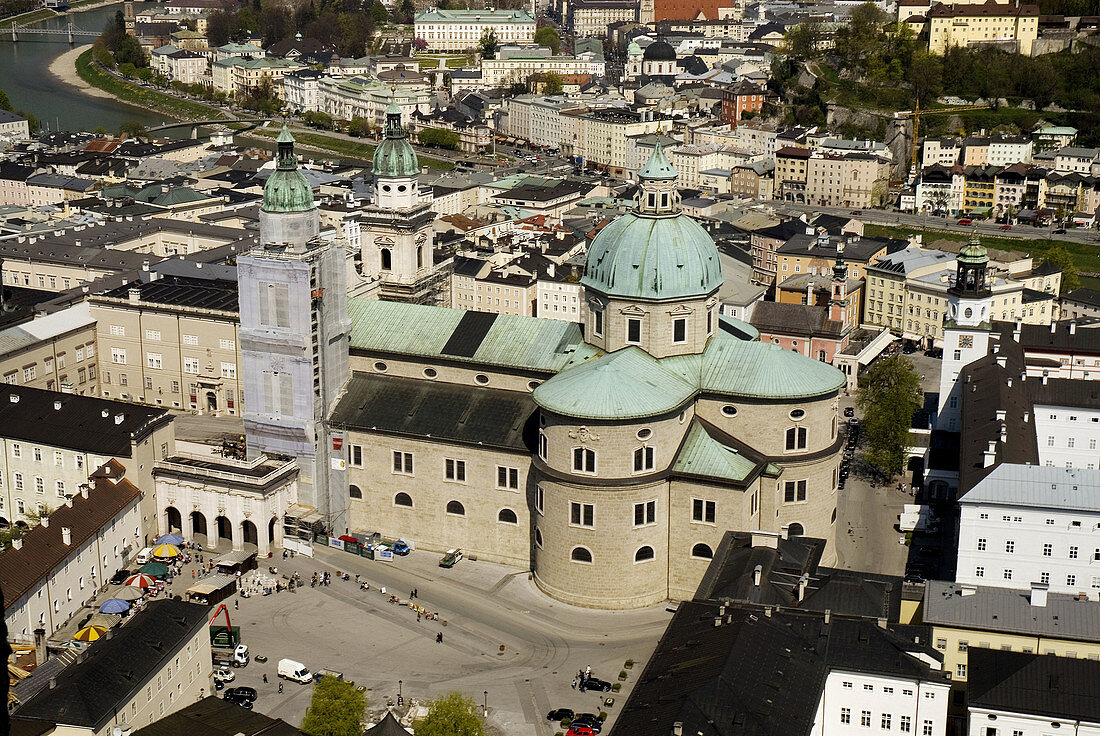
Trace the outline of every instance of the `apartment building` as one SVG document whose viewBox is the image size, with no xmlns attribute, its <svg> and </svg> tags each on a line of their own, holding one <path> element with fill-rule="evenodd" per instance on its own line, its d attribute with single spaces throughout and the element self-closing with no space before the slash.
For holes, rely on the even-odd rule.
<svg viewBox="0 0 1100 736">
<path fill-rule="evenodd" d="M 566 28 L 576 37 L 592 37 L 599 38 L 608 36 L 608 26 L 613 23 L 637 21 L 640 3 L 630 0 L 570 0 L 567 5 L 565 21 Z"/>
<path fill-rule="evenodd" d="M 805 199 L 800 201 L 819 206 L 868 208 L 880 206 L 888 195 L 889 185 L 890 161 L 870 154 L 856 153 L 843 155 L 815 152 L 806 160 L 805 177 Z M 777 171 L 779 166 L 779 159 L 777 153 Z M 792 161 L 800 160 L 790 157 Z"/>
<path fill-rule="evenodd" d="M 75 495 L 93 472 L 108 462 L 114 462 L 143 493 L 141 508 L 142 535 L 156 524 L 156 499 L 152 483 L 152 469 L 154 462 L 172 450 L 175 441 L 170 416 L 166 411 L 85 396 L 0 384 L 0 467 L 0 514 L 7 523 L 26 524 L 28 517 L 59 506 Z"/>
<path fill-rule="evenodd" d="M 129 621 L 87 650 L 82 658 L 59 671 L 51 681 L 51 686 L 40 691 L 20 707 L 14 717 L 16 724 L 28 732 L 45 733 L 50 725 L 55 725 L 57 732 L 72 736 L 103 736 L 146 725 L 194 703 L 213 689 L 213 669 L 206 606 L 168 599 L 150 602 Z"/>
<path fill-rule="evenodd" d="M 995 44 L 1002 45 L 1013 51 L 1029 56 L 1032 52 L 1032 46 L 1038 36 L 1039 6 L 1007 3 L 999 4 L 992 0 L 982 4 L 936 4 L 927 12 L 925 24 L 928 32 L 928 49 L 930 53 L 941 54 L 950 46 L 968 47 L 972 45 Z"/>
<path fill-rule="evenodd" d="M 170 45 L 153 50 L 150 59 L 150 66 L 169 80 L 189 85 L 202 83 L 206 80 L 207 60 L 204 55 Z"/>
<path fill-rule="evenodd" d="M 390 104 L 395 104 L 401 109 L 403 121 L 408 121 L 414 112 L 420 111 L 427 112 L 431 110 L 431 92 L 429 83 L 419 81 L 398 85 L 389 84 L 376 80 L 358 76 L 349 78 L 339 77 L 325 77 L 319 80 L 317 93 L 319 110 L 337 119 L 349 120 L 355 117 L 362 117 L 380 127 L 385 121 L 385 111 Z"/>
<path fill-rule="evenodd" d="M 0 331 L 0 375 L 5 383 L 49 390 L 60 390 L 81 395 L 98 396 L 98 390 L 95 333 L 95 321 L 86 302 Z"/>
<path fill-rule="evenodd" d="M 307 65 L 291 60 L 278 57 L 248 57 L 232 56 L 211 64 L 211 80 L 214 88 L 230 95 L 243 94 L 267 81 L 271 82 L 278 97 L 283 98 L 282 80 L 285 75 L 307 68 Z"/>
<path fill-rule="evenodd" d="M 459 257 L 455 261 L 451 285 L 451 308 L 525 316 L 535 316 L 537 287 L 535 275 L 516 266 L 495 267 L 487 261 Z"/>
<path fill-rule="evenodd" d="M 90 298 L 91 312 L 97 323 L 97 348 L 101 357 L 100 386 L 102 396 L 213 415 L 241 415 L 244 392 L 238 381 L 241 363 L 238 335 L 239 317 L 235 268 L 209 266 L 193 271 L 194 276 L 168 276 L 124 286 Z"/>
<path fill-rule="evenodd" d="M 529 44 L 533 42 L 536 25 L 535 17 L 527 10 L 482 10 L 442 9 L 430 7 L 416 14 L 414 21 L 414 37 L 424 40 L 427 44 L 426 50 L 432 52 L 461 52 L 477 47 L 484 32 L 491 30 L 500 44 Z"/>
<path fill-rule="evenodd" d="M 786 146 L 775 151 L 775 169 L 774 176 L 775 188 L 774 195 L 776 199 L 793 202 L 806 203 L 807 190 L 808 162 L 813 154 L 809 149 L 798 147 Z"/>
<path fill-rule="evenodd" d="M 848 268 L 849 278 L 859 280 L 865 279 L 867 267 L 888 253 L 905 247 L 905 240 L 863 237 L 847 234 L 833 236 L 824 231 L 813 234 L 805 232 L 792 235 L 776 250 L 777 274 L 780 281 L 799 274 L 811 274 L 830 275 L 837 259 L 842 257 Z"/>
<path fill-rule="evenodd" d="M 482 82 L 485 87 L 507 86 L 514 83 L 525 82 L 534 74 L 543 73 L 555 73 L 562 76 L 582 74 L 602 77 L 605 73 L 606 63 L 603 58 L 590 54 L 575 56 L 563 55 L 551 56 L 548 49 L 537 47 L 536 48 L 502 49 L 496 59 L 482 59 L 480 65 Z"/>
<path fill-rule="evenodd" d="M 562 122 L 561 144 L 563 154 L 580 158 L 606 169 L 614 176 L 621 178 L 631 178 L 637 171 L 629 164 L 634 161 L 635 138 L 651 133 L 666 133 L 672 130 L 672 119 L 661 119 L 654 111 L 637 111 L 615 108 L 597 110 L 561 112 Z M 572 127 L 572 137 L 567 129 Z M 567 126 L 567 120 L 573 124 Z"/>
<path fill-rule="evenodd" d="M 89 484 L 85 473 L 85 484 L 69 498 L 57 504 L 55 509 L 0 556 L 0 583 L 5 595 L 4 617 L 9 640 L 25 644 L 32 643 L 35 629 L 54 632 L 80 610 L 88 598 L 128 561 L 143 539 L 139 505 L 141 492 L 135 485 L 122 478 L 98 477 Z"/>
<path fill-rule="evenodd" d="M 763 160 L 759 160 L 733 166 L 730 170 L 729 187 L 729 193 L 742 197 L 763 201 L 773 198 L 774 180 L 774 162 Z"/>
</svg>

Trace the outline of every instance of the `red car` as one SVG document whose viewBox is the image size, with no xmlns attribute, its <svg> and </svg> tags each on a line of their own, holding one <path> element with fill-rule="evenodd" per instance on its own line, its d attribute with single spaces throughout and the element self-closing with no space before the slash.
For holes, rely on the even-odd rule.
<svg viewBox="0 0 1100 736">
<path fill-rule="evenodd" d="M 581 725 L 571 727 L 566 733 L 566 736 L 596 736 L 596 732 L 590 727 Z"/>
<path fill-rule="evenodd" d="M 961 226 L 969 226 L 972 224 L 972 220 L 969 218 L 963 218 L 958 220 L 957 224 Z"/>
<path fill-rule="evenodd" d="M 999 229 L 1003 231 L 1008 231 L 1012 230 L 1012 226 L 1008 224 L 1003 224 L 1005 225 L 1001 225 Z"/>
</svg>

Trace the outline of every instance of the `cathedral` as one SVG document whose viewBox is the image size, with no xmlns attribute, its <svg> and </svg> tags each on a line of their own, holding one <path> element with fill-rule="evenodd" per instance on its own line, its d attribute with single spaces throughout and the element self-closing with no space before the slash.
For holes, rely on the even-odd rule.
<svg viewBox="0 0 1100 736">
<path fill-rule="evenodd" d="M 827 539 L 826 558 L 835 558 L 837 487 L 842 441 L 838 432 L 838 399 L 845 377 L 831 366 L 761 341 L 754 327 L 719 315 L 717 293 L 723 281 L 716 245 L 700 225 L 682 212 L 675 170 L 659 145 L 641 172 L 635 208 L 603 229 L 587 249 L 583 323 L 450 309 L 417 302 L 417 280 L 431 269 L 431 214 L 415 195 L 417 159 L 397 115 L 388 115 L 386 136 L 374 158 L 374 202 L 363 212 L 375 229 L 364 241 L 363 268 L 376 268 L 396 299 L 344 298 L 343 252 L 316 239 L 316 206 L 296 167 L 290 134 L 280 137 L 278 170 L 264 189 L 262 245 L 240 261 L 242 348 L 247 349 L 246 427 L 250 451 L 291 453 L 302 461 L 301 502 L 318 508 L 332 534 L 373 530 L 431 553 L 460 547 L 468 556 L 529 569 L 537 586 L 554 599 L 594 608 L 626 609 L 692 596 L 726 530 L 759 530 Z"/>
</svg>

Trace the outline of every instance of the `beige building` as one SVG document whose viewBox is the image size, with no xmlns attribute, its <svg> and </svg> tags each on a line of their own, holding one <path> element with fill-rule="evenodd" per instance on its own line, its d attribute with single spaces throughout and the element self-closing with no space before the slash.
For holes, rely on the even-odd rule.
<svg viewBox="0 0 1100 736">
<path fill-rule="evenodd" d="M 91 312 L 97 323 L 97 348 L 101 357 L 100 388 L 103 397 L 215 415 L 242 415 L 243 387 L 237 383 L 241 365 L 238 336 L 239 318 L 236 281 L 229 269 L 207 266 L 210 275 L 201 279 L 202 271 L 195 271 L 196 277 L 168 276 L 125 286 L 90 298 Z"/>
<path fill-rule="evenodd" d="M 653 133 L 666 133 L 672 130 L 672 119 L 659 119 L 654 111 L 639 111 L 617 108 L 582 111 L 561 110 L 561 146 L 563 155 L 578 157 L 607 169 L 616 177 L 625 178 L 633 176 L 634 171 L 629 164 L 634 159 L 635 137 Z"/>
<path fill-rule="evenodd" d="M 982 4 L 936 4 L 927 12 L 925 23 L 927 27 L 930 53 L 941 54 L 950 46 L 964 47 L 993 44 L 1008 46 L 1014 51 L 1031 56 L 1032 46 L 1038 35 L 1039 9 L 1038 5 L 999 4 L 992 0 Z"/>
<path fill-rule="evenodd" d="M 822 206 L 868 208 L 880 206 L 888 195 L 890 162 L 871 154 L 854 153 L 841 156 L 816 152 L 806 162 L 805 200 L 807 204 Z"/>
<path fill-rule="evenodd" d="M 594 37 L 599 38 L 608 36 L 608 26 L 613 23 L 637 20 L 639 5 L 632 0 L 571 0 L 568 4 L 566 23 L 575 37 Z"/>
<path fill-rule="evenodd" d="M 89 306 L 84 303 L 0 331 L 0 375 L 5 383 L 49 390 L 60 390 L 81 395 L 98 396 L 98 390 L 95 333 L 95 321 L 91 316 Z"/>
<path fill-rule="evenodd" d="M 245 93 L 261 84 L 266 80 L 270 80 L 277 95 L 283 97 L 281 78 L 289 73 L 309 67 L 303 63 L 277 57 L 266 57 L 254 58 L 234 56 L 213 63 L 211 67 L 211 79 L 214 88 L 230 95 Z"/>
<path fill-rule="evenodd" d="M 429 52 L 460 52 L 477 48 L 484 32 L 491 31 L 499 44 L 529 44 L 533 42 L 536 26 L 535 17 L 526 9 L 508 10 L 470 10 L 429 7 L 417 14 L 414 20 L 414 36 L 425 41 Z"/>
<path fill-rule="evenodd" d="M 331 428 L 342 434 L 349 489 L 349 527 L 402 537 L 429 551 L 459 547 L 482 558 L 530 568 L 540 589 L 560 601 L 597 608 L 632 608 L 692 596 L 726 529 L 759 529 L 825 538 L 827 558 L 835 555 L 836 498 L 839 462 L 838 393 L 846 380 L 835 368 L 759 341 L 753 327 L 733 320 L 720 327 L 717 295 L 723 279 L 716 246 L 703 229 L 681 212 L 674 170 L 659 145 L 641 173 L 637 208 L 603 228 L 588 249 L 582 327 L 571 322 L 366 300 L 350 300 L 352 379 L 329 419 Z M 658 254 L 673 238 L 676 232 L 679 258 L 639 258 L 640 253 Z"/>
<path fill-rule="evenodd" d="M 534 74 L 545 73 L 555 73 L 562 76 L 568 75 L 587 74 L 604 77 L 606 64 L 603 59 L 590 54 L 583 56 L 550 56 L 537 53 L 541 49 L 536 49 L 531 52 L 523 48 L 517 51 L 504 50 L 501 54 L 502 58 L 482 60 L 480 65 L 483 86 L 489 87 L 504 86 L 519 82 L 524 82 Z"/>
</svg>

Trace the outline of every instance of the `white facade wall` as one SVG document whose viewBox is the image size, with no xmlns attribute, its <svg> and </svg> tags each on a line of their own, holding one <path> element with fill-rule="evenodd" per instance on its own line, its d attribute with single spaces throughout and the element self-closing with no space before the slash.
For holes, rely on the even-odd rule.
<svg viewBox="0 0 1100 736">
<path fill-rule="evenodd" d="M 541 279 L 536 282 L 536 308 L 538 317 L 580 323 L 584 321 L 582 306 L 583 300 L 583 287 L 578 283 L 568 283 L 557 281 L 550 281 Z"/>
<path fill-rule="evenodd" d="M 74 546 L 67 558 L 17 601 L 6 601 L 4 614 L 10 640 L 26 643 L 33 642 L 33 631 L 41 627 L 49 633 L 55 631 L 80 610 L 85 602 L 119 569 L 125 566 L 131 554 L 138 550 L 143 539 L 141 528 L 140 497 L 135 497 L 132 502 L 119 512 L 94 535 L 78 546 Z M 76 503 L 89 503 L 84 499 L 78 499 Z"/>
<path fill-rule="evenodd" d="M 286 75 L 283 79 L 283 86 L 284 98 L 287 106 L 293 109 L 304 111 L 320 111 L 319 79 L 312 77 L 303 78 L 296 75 Z"/>
<path fill-rule="evenodd" d="M 988 709 L 971 706 L 969 710 L 969 723 L 968 736 L 1048 736 L 1053 733 L 1063 736 L 1100 736 L 1100 723 L 1081 721 L 1069 716 L 1064 718 Z M 1052 730 L 1057 725 L 1058 731 Z"/>
<path fill-rule="evenodd" d="M 1047 583 L 1051 593 L 1087 593 L 1092 600 L 1100 600 L 1100 510 L 1080 511 L 966 502 L 965 495 L 960 501 L 960 520 L 956 582 L 1028 590 L 1032 583 Z"/>
<path fill-rule="evenodd" d="M 490 29 L 494 31 L 499 44 L 529 44 L 533 42 L 536 26 L 535 20 L 508 21 L 495 18 L 482 12 L 485 17 L 479 18 L 475 11 L 470 11 L 468 16 L 456 19 L 444 19 L 437 13 L 430 12 L 419 14 L 414 23 L 414 36 L 427 42 L 426 50 L 430 52 L 443 51 L 459 52 L 477 47 L 484 31 Z M 448 11 L 452 13 L 461 11 Z"/>
<path fill-rule="evenodd" d="M 1033 411 L 1040 463 L 1047 466 L 1095 470 L 1100 462 L 1100 409 L 1035 405 Z"/>
<path fill-rule="evenodd" d="M 560 75 L 573 74 L 589 74 L 603 77 L 607 63 L 603 60 L 559 56 L 542 58 L 481 60 L 482 81 L 485 86 L 490 87 L 505 85 L 510 83 L 524 81 L 533 74 L 552 72 Z"/>
<path fill-rule="evenodd" d="M 988 164 L 994 166 L 1007 166 L 1017 163 L 1031 163 L 1033 155 L 1033 142 L 1029 140 L 1024 142 L 1003 142 L 991 140 L 989 145 L 988 156 Z"/>
<path fill-rule="evenodd" d="M 948 682 L 933 682 L 855 672 L 833 670 L 828 675 L 810 736 L 883 736 L 887 734 L 905 736 L 944 736 L 946 732 L 947 709 L 950 686 Z"/>
</svg>

